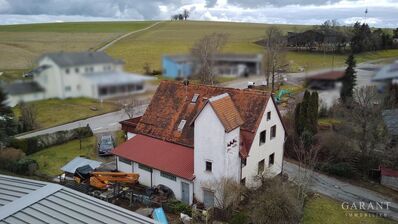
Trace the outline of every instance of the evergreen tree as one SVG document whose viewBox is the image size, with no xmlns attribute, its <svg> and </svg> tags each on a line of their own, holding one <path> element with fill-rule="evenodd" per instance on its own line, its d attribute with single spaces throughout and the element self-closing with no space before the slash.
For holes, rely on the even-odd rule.
<svg viewBox="0 0 398 224">
<path fill-rule="evenodd" d="M 297 104 L 295 110 L 295 127 L 297 136 L 302 137 L 305 132 L 305 138 L 308 139 L 308 136 L 312 136 L 317 133 L 318 113 L 318 109 L 319 105 L 318 100 L 318 93 L 313 91 L 312 95 L 308 90 L 304 94 L 303 101 Z"/>
<path fill-rule="evenodd" d="M 352 98 L 353 94 L 353 90 L 355 86 L 356 82 L 356 70 L 355 72 L 356 62 L 353 54 L 350 54 L 346 60 L 347 67 L 345 71 L 345 74 L 342 80 L 342 88 L 340 94 L 341 100 L 345 103 L 346 103 L 348 99 Z"/>
<path fill-rule="evenodd" d="M 16 133 L 16 129 L 17 127 L 12 109 L 8 106 L 6 102 L 7 100 L 7 96 L 5 92 L 0 88 L 0 149 L 4 148 L 4 147 L 8 146 L 13 137 Z"/>
</svg>

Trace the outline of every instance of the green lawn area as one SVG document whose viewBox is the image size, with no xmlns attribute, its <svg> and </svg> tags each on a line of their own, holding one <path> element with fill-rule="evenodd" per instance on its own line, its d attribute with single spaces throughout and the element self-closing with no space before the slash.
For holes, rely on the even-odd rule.
<svg viewBox="0 0 398 224">
<path fill-rule="evenodd" d="M 168 54 L 188 54 L 194 42 L 206 34 L 217 32 L 223 32 L 229 35 L 228 42 L 223 51 L 229 53 L 263 53 L 264 49 L 253 42 L 262 38 L 265 34 L 266 28 L 272 25 L 266 24 L 234 23 L 222 22 L 184 21 L 174 21 L 172 22 L 166 22 L 150 30 L 129 37 L 119 42 L 106 50 L 109 54 L 126 62 L 126 70 L 134 72 L 143 72 L 143 65 L 148 62 L 153 69 L 161 70 L 161 64 L 162 56 Z M 341 54 L 329 54 L 305 52 L 295 52 L 291 51 L 287 53 L 287 58 L 291 65 L 291 71 L 297 71 L 301 66 L 307 70 L 311 70 L 330 67 L 334 64 L 334 67 L 339 67 L 344 65 L 346 56 Z M 398 50 L 389 50 L 360 54 L 357 58 L 358 62 L 383 58 L 398 57 Z M 309 28 L 309 26 L 289 25 L 278 25 L 284 32 L 291 31 L 301 31 Z"/>
<path fill-rule="evenodd" d="M 398 223 L 391 220 L 383 218 L 377 217 L 348 217 L 345 212 L 342 208 L 340 202 L 331 199 L 323 196 L 318 197 L 309 199 L 306 204 L 304 211 L 303 224 L 316 224 L 320 223 L 325 224 L 382 224 L 387 224 Z"/>
<path fill-rule="evenodd" d="M 96 32 L 101 33 L 105 32 L 114 33 L 121 33 L 128 32 L 144 28 L 154 23 L 156 21 L 136 21 L 132 22 L 126 21 L 122 21 L 118 22 L 77 22 L 55 23 L 27 24 L 13 25 L 0 25 L 0 32 L 65 32 L 69 33 L 82 32 Z"/>
<path fill-rule="evenodd" d="M 169 21 L 161 24 L 150 30 L 129 37 L 119 42 L 107 49 L 108 53 L 116 58 L 123 59 L 126 63 L 125 67 L 128 71 L 137 72 L 143 72 L 142 67 L 146 62 L 150 64 L 153 69 L 160 69 L 162 56 L 166 54 L 174 54 L 189 53 L 190 49 L 194 42 L 206 34 L 217 32 L 222 32 L 229 35 L 228 42 L 224 50 L 225 52 L 240 53 L 259 53 L 263 52 L 263 48 L 253 43 L 253 42 L 262 38 L 265 34 L 266 28 L 272 25 L 266 24 L 238 23 L 222 22 L 186 21 Z M 278 25 L 283 31 L 294 30 L 305 30 L 310 26 L 290 25 Z"/>
<path fill-rule="evenodd" d="M 108 42 L 125 33 L 144 28 L 154 23 L 154 21 L 140 21 L 136 22 L 87 22 L 65 23 L 26 24 L 18 25 L 0 25 L 0 71 L 32 68 L 41 54 L 52 52 L 65 51 L 77 51 L 94 50 Z M 0 77 L 0 80 L 4 79 Z"/>
<path fill-rule="evenodd" d="M 82 148 L 80 151 L 80 144 L 79 140 L 74 140 L 57 146 L 53 146 L 33 154 L 27 157 L 37 161 L 39 165 L 39 172 L 51 176 L 55 176 L 61 174 L 60 168 L 74 158 L 78 156 L 83 156 L 87 157 L 91 159 L 102 161 L 109 161 L 113 159 L 113 157 L 98 157 L 96 149 L 96 136 L 82 139 Z M 118 131 L 113 133 L 116 145 L 121 145 L 124 141 L 124 131 Z"/>
<path fill-rule="evenodd" d="M 77 156 L 85 156 L 96 160 L 96 148 L 94 147 L 95 143 L 95 137 L 90 137 L 82 140 L 82 149 L 80 150 L 79 140 L 74 140 L 64 144 L 48 148 L 33 154 L 27 157 L 37 161 L 39 165 L 39 172 L 51 176 L 55 176 L 61 174 L 60 168 L 68 162 Z"/>
<path fill-rule="evenodd" d="M 33 104 L 37 112 L 37 122 L 41 128 L 46 128 L 70 122 L 105 113 L 118 110 L 119 108 L 118 106 L 112 103 L 105 102 L 101 104 L 97 100 L 85 98 L 71 98 L 63 100 L 59 99 L 51 99 L 32 102 L 29 104 Z M 18 106 L 13 108 L 17 118 L 19 116 L 20 110 Z M 90 110 L 91 106 L 97 108 L 97 111 Z"/>
</svg>

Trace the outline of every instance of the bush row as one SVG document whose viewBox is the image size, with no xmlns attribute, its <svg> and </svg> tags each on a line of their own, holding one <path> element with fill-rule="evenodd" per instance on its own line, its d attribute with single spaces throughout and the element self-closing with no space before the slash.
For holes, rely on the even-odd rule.
<svg viewBox="0 0 398 224">
<path fill-rule="evenodd" d="M 53 133 L 41 135 L 29 138 L 19 139 L 15 139 L 11 142 L 11 146 L 15 148 L 21 149 L 26 155 L 29 155 L 49 147 L 65 143 L 71 140 L 89 137 L 93 136 L 93 133 L 90 127 L 88 125 L 85 127 L 80 127 L 75 129 L 64 131 L 60 131 Z"/>
<path fill-rule="evenodd" d="M 26 158 L 24 153 L 21 150 L 12 148 L 6 148 L 0 150 L 0 169 L 6 170 L 15 173 L 23 175 L 33 175 L 38 168 L 38 164 L 35 160 Z"/>
</svg>

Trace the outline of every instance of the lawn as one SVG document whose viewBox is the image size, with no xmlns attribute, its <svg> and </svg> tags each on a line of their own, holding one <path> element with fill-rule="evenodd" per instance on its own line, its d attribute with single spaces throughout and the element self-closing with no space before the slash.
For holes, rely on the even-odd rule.
<svg viewBox="0 0 398 224">
<path fill-rule="evenodd" d="M 109 54 L 126 62 L 126 70 L 133 72 L 143 72 L 143 65 L 148 62 L 153 69 L 161 70 L 161 60 L 163 55 L 168 54 L 182 54 L 189 53 L 190 49 L 194 42 L 204 35 L 215 32 L 223 32 L 229 35 L 228 43 L 222 51 L 230 53 L 263 53 L 264 49 L 253 42 L 262 38 L 265 34 L 266 28 L 272 25 L 266 24 L 234 23 L 218 22 L 179 21 L 166 22 L 153 29 L 131 36 L 119 42 L 106 50 Z M 291 66 L 292 71 L 298 71 L 301 67 L 307 70 L 312 70 L 329 67 L 338 67 L 343 66 L 346 56 L 341 54 L 337 54 L 333 55 L 329 54 L 305 52 L 295 52 L 291 51 L 287 53 L 287 58 Z M 389 50 L 376 52 L 360 54 L 357 58 L 358 62 L 383 58 L 398 57 L 398 50 Z M 309 26 L 289 25 L 278 25 L 285 33 L 288 31 L 301 31 L 309 28 Z"/>
<path fill-rule="evenodd" d="M 0 32 L 60 32 L 75 33 L 79 32 L 90 33 L 123 33 L 132 31 L 144 28 L 150 25 L 156 21 L 142 21 L 126 22 L 121 21 L 119 22 L 77 22 L 55 23 L 27 24 L 13 25 L 4 25 L 0 26 Z"/>
<path fill-rule="evenodd" d="M 91 158 L 96 159 L 96 148 L 94 147 L 95 143 L 95 137 L 90 137 L 82 140 L 82 149 L 80 150 L 79 140 L 74 140 L 64 144 L 48 148 L 33 154 L 28 157 L 37 161 L 39 165 L 39 172 L 51 176 L 55 176 L 61 174 L 60 168 L 68 162 L 77 156 L 85 156 Z"/>
<path fill-rule="evenodd" d="M 342 223 L 347 224 L 387 224 L 398 223 L 391 220 L 383 218 L 377 217 L 348 217 L 345 212 L 342 208 L 340 202 L 331 199 L 323 196 L 318 197 L 309 199 L 306 204 L 304 211 L 303 224 L 316 224 L 320 223 L 325 224 L 338 224 Z"/>
<path fill-rule="evenodd" d="M 75 51 L 94 50 L 106 43 L 125 33 L 143 28 L 151 25 L 153 21 L 145 22 L 95 22 L 73 23 L 59 23 L 39 24 L 17 25 L 6 25 L 0 26 L 0 71 L 33 68 L 39 56 L 44 53 L 62 51 Z"/>
<path fill-rule="evenodd" d="M 160 69 L 162 55 L 167 54 L 173 54 L 188 53 L 193 43 L 204 35 L 216 32 L 223 32 L 229 35 L 228 42 L 224 50 L 225 52 L 248 53 L 260 53 L 264 50 L 253 42 L 260 39 L 265 35 L 265 29 L 271 25 L 265 24 L 237 23 L 219 22 L 183 21 L 174 21 L 172 22 L 165 22 L 159 25 L 155 28 L 126 38 L 107 49 L 107 52 L 114 57 L 122 59 L 126 62 L 126 69 L 133 72 L 143 72 L 142 66 L 147 62 L 151 65 L 153 69 Z M 277 25 L 286 32 L 289 30 L 304 30 L 309 26 L 281 25 Z"/>
<path fill-rule="evenodd" d="M 31 103 L 37 111 L 37 122 L 41 128 L 46 128 L 66 123 L 109 112 L 118 110 L 120 108 L 118 106 L 112 103 L 105 102 L 101 104 L 97 100 L 85 98 L 72 98 L 63 100 L 59 99 L 51 99 L 32 102 Z M 17 118 L 20 114 L 20 110 L 18 106 L 13 108 Z M 97 108 L 96 112 L 95 110 L 89 109 L 93 107 Z"/>
<path fill-rule="evenodd" d="M 39 165 L 39 172 L 51 176 L 55 176 L 61 174 L 60 168 L 74 158 L 78 156 L 84 156 L 96 160 L 107 162 L 111 161 L 114 157 L 98 157 L 96 149 L 96 136 L 82 139 L 82 148 L 80 151 L 80 144 L 79 140 L 74 140 L 64 144 L 47 148 L 43 150 L 33 154 L 28 157 L 33 159 L 37 161 Z M 112 133 L 114 137 L 116 145 L 121 145 L 124 141 L 124 131 L 117 131 Z"/>
</svg>

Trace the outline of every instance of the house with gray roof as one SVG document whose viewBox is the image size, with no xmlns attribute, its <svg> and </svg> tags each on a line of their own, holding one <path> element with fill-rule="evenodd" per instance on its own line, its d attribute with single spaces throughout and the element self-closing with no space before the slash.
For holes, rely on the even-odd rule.
<svg viewBox="0 0 398 224">
<path fill-rule="evenodd" d="M 27 223 L 31 224 L 42 223 L 50 223 L 54 224 L 65 223 L 102 223 L 106 224 L 121 223 L 130 223 L 145 224 L 156 223 L 155 221 L 139 214 L 98 199 L 65 187 L 61 185 L 4 175 L 0 175 L 0 224 L 17 223 Z"/>
<path fill-rule="evenodd" d="M 94 98 L 99 100 L 145 92 L 145 81 L 151 78 L 142 75 L 130 73 L 123 71 L 123 61 L 114 59 L 104 52 L 58 52 L 45 54 L 39 58 L 37 67 L 28 74 L 33 77 L 33 81 L 28 83 L 13 83 L 6 87 L 9 97 L 9 105 L 14 106 L 21 101 L 30 101 L 42 99 L 55 98 L 63 99 L 67 98 L 82 97 Z M 39 90 L 41 90 L 41 94 L 37 95 Z"/>
</svg>

